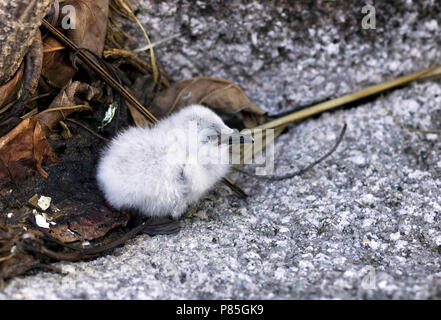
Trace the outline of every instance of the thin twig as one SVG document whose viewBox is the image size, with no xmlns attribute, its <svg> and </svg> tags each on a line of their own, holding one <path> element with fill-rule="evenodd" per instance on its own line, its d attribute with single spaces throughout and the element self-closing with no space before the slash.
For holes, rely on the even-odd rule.
<svg viewBox="0 0 441 320">
<path fill-rule="evenodd" d="M 110 140 L 97 133 L 91 129 L 89 128 L 85 125 L 81 123 L 80 122 L 70 118 L 68 118 L 64 119 L 79 126 L 91 133 L 91 134 L 104 141 L 108 141 Z"/>
<path fill-rule="evenodd" d="M 4 257 L 0 257 L 0 262 L 2 262 L 8 260 L 13 257 L 16 253 L 14 252 L 10 254 L 9 255 Z"/>
<path fill-rule="evenodd" d="M 29 243 L 23 242 L 17 242 L 17 246 L 27 250 L 39 253 L 56 260 L 77 261 L 86 258 L 91 258 L 95 257 L 101 253 L 115 248 L 129 240 L 141 232 L 146 226 L 146 222 L 144 222 L 139 225 L 126 233 L 121 237 L 114 241 L 104 245 L 85 249 L 79 248 L 75 248 L 76 251 L 72 252 L 55 252 L 36 242 Z"/>
<path fill-rule="evenodd" d="M 34 228 L 41 232 L 46 238 L 46 239 L 51 241 L 61 246 L 74 250 L 80 250 L 83 248 L 78 248 L 77 246 L 66 243 L 64 243 L 54 237 L 46 230 L 45 229 L 38 226 L 35 220 L 30 217 L 26 220 L 34 226 Z"/>
<path fill-rule="evenodd" d="M 304 168 L 297 171 L 282 175 L 257 175 L 244 170 L 237 168 L 233 168 L 236 170 L 247 175 L 258 178 L 269 180 L 280 180 L 289 179 L 302 174 L 311 169 L 316 165 L 323 161 L 331 155 L 337 149 L 341 142 L 343 138 L 347 128 L 347 124 L 345 123 L 337 140 L 335 144 L 332 149 L 327 152 L 327 153 L 317 160 L 313 162 Z"/>
<path fill-rule="evenodd" d="M 66 47 L 62 46 L 56 46 L 58 47 L 53 47 L 46 49 L 43 50 L 43 53 L 49 53 L 59 51 L 66 49 Z"/>
<path fill-rule="evenodd" d="M 68 272 L 64 271 L 60 268 L 53 265 L 40 263 L 37 263 L 33 265 L 33 268 L 38 268 L 45 269 L 56 272 L 57 273 L 64 276 L 69 274 Z"/>
<path fill-rule="evenodd" d="M 162 74 L 160 69 L 158 69 L 158 82 L 156 83 L 155 84 L 153 91 L 153 95 L 150 100 L 148 104 L 147 104 L 149 108 L 151 107 L 154 101 L 159 94 L 159 92 L 161 87 L 160 83 L 161 85 Z"/>
<path fill-rule="evenodd" d="M 47 93 L 41 94 L 28 99 L 27 101 L 26 99 L 26 104 L 28 104 L 29 103 L 45 97 L 51 96 L 53 94 L 49 92 Z"/>
<path fill-rule="evenodd" d="M 152 66 L 149 63 L 142 59 L 131 51 L 123 49 L 113 48 L 103 51 L 103 58 L 107 58 L 111 56 L 118 57 L 126 58 L 126 61 L 131 64 L 136 68 L 143 74 L 147 74 L 147 72 L 152 74 L 153 72 Z M 158 77 L 158 83 L 162 83 L 167 89 L 170 85 L 170 82 L 168 81 L 166 72 L 164 68 L 158 64 L 158 71 L 162 72 L 166 76 L 162 78 L 160 82 Z"/>
<path fill-rule="evenodd" d="M 140 48 L 134 49 L 133 52 L 140 52 L 148 50 L 150 50 L 150 49 L 163 44 L 181 36 L 183 34 L 181 33 L 175 33 L 156 42 L 153 42 L 150 47 L 150 45 L 147 45 Z"/>
<path fill-rule="evenodd" d="M 397 125 L 403 129 L 413 132 L 426 133 L 426 134 L 431 133 L 441 133 L 441 129 L 422 129 L 411 127 L 399 121 L 392 112 L 386 105 L 384 102 L 384 97 L 382 94 L 381 98 L 383 107 L 386 109 L 387 113 L 391 116 L 393 120 Z"/>
<path fill-rule="evenodd" d="M 226 185 L 234 192 L 239 196 L 244 199 L 246 199 L 248 196 L 242 189 L 229 178 L 228 177 L 224 177 L 226 178 L 223 178 L 223 183 Z"/>
<path fill-rule="evenodd" d="M 86 109 L 90 111 L 94 110 L 88 105 L 86 104 L 79 104 L 81 105 L 66 106 L 49 108 L 40 112 L 39 115 L 50 112 L 57 111 L 69 110 L 82 109 Z"/>
</svg>

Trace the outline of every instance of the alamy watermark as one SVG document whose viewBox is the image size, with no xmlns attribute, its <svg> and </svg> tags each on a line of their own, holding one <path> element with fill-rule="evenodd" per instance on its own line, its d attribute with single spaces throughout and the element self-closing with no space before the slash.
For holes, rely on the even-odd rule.
<svg viewBox="0 0 441 320">
<path fill-rule="evenodd" d="M 363 29 L 376 29 L 376 11 L 375 7 L 369 4 L 368 4 L 364 6 L 363 5 L 361 12 L 365 15 L 361 21 L 361 25 Z"/>
<path fill-rule="evenodd" d="M 258 165 L 256 172 L 257 175 L 266 175 L 274 172 L 274 129 L 256 130 L 245 130 L 240 133 L 236 130 L 223 130 L 219 132 L 213 129 L 208 128 L 200 129 L 196 121 L 190 121 L 185 128 L 174 128 L 168 131 L 165 137 L 167 148 L 167 162 L 172 163 L 182 163 L 206 165 L 228 165 L 251 164 Z M 181 148 L 184 144 L 187 148 Z"/>
<path fill-rule="evenodd" d="M 66 5 L 62 7 L 61 12 L 64 15 L 61 22 L 61 27 L 66 30 L 71 29 L 76 29 L 76 10 L 74 6 L 72 5 Z"/>
<path fill-rule="evenodd" d="M 361 287 L 365 290 L 373 290 L 377 289 L 376 280 L 376 272 L 374 267 L 370 265 L 368 265 L 364 268 L 367 272 L 367 275 L 364 276 L 361 282 Z"/>
</svg>

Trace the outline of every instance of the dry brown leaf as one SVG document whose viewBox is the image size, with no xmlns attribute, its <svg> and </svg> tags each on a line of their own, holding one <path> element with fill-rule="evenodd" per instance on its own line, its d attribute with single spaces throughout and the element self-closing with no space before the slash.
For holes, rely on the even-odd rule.
<svg viewBox="0 0 441 320">
<path fill-rule="evenodd" d="M 62 215 L 59 219 L 55 220 L 56 226 L 49 228 L 49 233 L 55 238 L 65 243 L 77 241 L 91 240 L 99 238 L 103 236 L 110 230 L 118 226 L 126 226 L 130 216 L 111 209 L 104 205 L 92 203 L 79 203 L 69 200 L 65 200 L 56 206 L 61 211 Z"/>
<path fill-rule="evenodd" d="M 35 169 L 44 177 L 47 177 L 47 173 L 42 167 L 42 163 L 49 163 L 58 161 L 58 160 L 47 140 L 39 123 L 36 118 L 29 118 L 24 120 L 17 126 L 4 136 L 0 138 L 0 182 L 12 181 L 21 182 L 34 173 Z"/>
<path fill-rule="evenodd" d="M 42 74 L 44 80 L 48 82 L 49 87 L 62 88 L 71 80 L 74 75 L 76 71 L 72 66 L 70 62 L 67 50 L 55 50 L 53 49 L 62 47 L 62 44 L 52 36 L 47 36 L 44 41 L 44 50 Z"/>
<path fill-rule="evenodd" d="M 85 83 L 77 81 L 68 83 L 53 100 L 48 109 L 36 116 L 41 124 L 45 133 L 52 130 L 68 115 L 79 110 L 78 108 L 73 108 L 69 110 L 59 110 L 51 112 L 46 112 L 51 109 L 57 109 L 61 107 L 69 107 L 78 105 L 75 101 L 79 99 L 79 95 L 83 96 L 85 100 L 90 101 L 98 98 L 102 95 L 102 91 Z"/>
<path fill-rule="evenodd" d="M 0 114 L 6 111 L 8 109 L 2 109 L 2 107 L 12 102 L 17 99 L 17 95 L 22 85 L 23 81 L 24 64 L 23 62 L 17 71 L 14 77 L 4 85 L 0 85 Z"/>
<path fill-rule="evenodd" d="M 32 96 L 35 92 L 38 86 L 38 83 L 41 75 L 43 59 L 43 47 L 41 34 L 39 30 L 37 30 L 34 41 L 30 47 L 28 52 L 25 57 L 26 64 L 25 68 L 23 89 L 23 93 L 21 99 L 24 102 L 27 98 Z"/>
<path fill-rule="evenodd" d="M 263 124 L 270 120 L 266 113 L 264 114 L 251 113 L 244 111 L 242 111 L 242 121 L 245 127 L 250 129 Z"/>
<path fill-rule="evenodd" d="M 33 136 L 33 146 L 34 158 L 36 162 L 36 166 L 39 173 L 45 178 L 49 177 L 48 176 L 47 172 L 42 168 L 42 164 L 44 159 L 49 158 L 53 162 L 58 161 L 58 159 L 54 153 L 49 143 L 48 142 L 40 124 L 38 121 L 36 121 Z"/>
<path fill-rule="evenodd" d="M 85 48 L 90 50 L 99 56 L 102 56 L 107 30 L 107 25 L 109 6 L 109 0 L 69 0 L 62 3 L 64 7 L 66 5 L 71 5 L 75 8 L 76 20 L 75 29 L 69 29 L 67 32 L 68 37 L 80 48 Z"/>
<path fill-rule="evenodd" d="M 62 120 L 69 114 L 78 110 L 78 108 L 74 108 L 66 110 L 57 110 L 61 107 L 67 107 L 76 106 L 75 99 L 80 99 L 76 96 L 82 94 L 88 101 L 101 96 L 101 90 L 97 89 L 86 84 L 77 81 L 68 84 L 53 101 L 48 109 L 34 117 L 23 120 L 13 129 L 4 136 L 0 138 L 0 181 L 4 182 L 9 181 L 21 182 L 33 174 L 35 168 L 45 179 L 49 174 L 42 168 L 42 164 L 46 162 L 54 162 L 58 160 L 46 138 L 46 133 L 51 130 Z M 58 111 L 46 112 L 52 108 Z"/>
<path fill-rule="evenodd" d="M 9 259 L 0 263 L 0 279 L 8 279 L 24 273 L 29 270 L 33 268 L 37 262 L 32 255 L 26 254 L 22 252 L 18 252 L 18 253 L 14 255 Z"/>
<path fill-rule="evenodd" d="M 37 88 L 41 73 L 43 56 L 43 48 L 41 40 L 41 34 L 38 29 L 31 45 L 23 60 L 24 67 L 20 95 L 16 100 L 3 108 L 0 108 L 0 114 L 4 112 L 12 106 L 13 106 L 9 113 L 2 115 L 6 119 L 17 116 L 21 116 L 25 110 L 25 101 L 34 94 Z M 15 97 L 12 96 L 11 99 Z"/>
<path fill-rule="evenodd" d="M 124 58 L 126 62 L 130 64 L 134 67 L 141 73 L 146 75 L 151 73 L 146 70 L 152 68 L 151 64 L 147 62 L 139 57 L 133 52 L 128 50 L 115 48 L 111 48 L 103 52 L 103 57 L 106 58 L 110 56 L 113 57 L 120 57 Z M 162 65 L 161 66 L 157 61 L 157 65 L 161 74 L 161 84 L 166 88 L 170 87 L 169 76 L 167 72 Z"/>
<path fill-rule="evenodd" d="M 80 48 L 84 48 L 89 50 L 100 56 L 102 55 L 107 28 L 108 0 L 90 1 L 92 0 L 73 0 L 65 2 L 63 5 L 72 5 L 75 9 L 75 18 L 76 16 L 75 29 L 67 29 L 67 36 Z M 70 60 L 69 51 L 65 49 L 62 43 L 52 36 L 48 36 L 44 41 L 44 52 L 42 76 L 40 83 L 40 87 L 44 88 L 44 91 L 52 91 L 52 88 L 63 88 L 72 78 L 76 72 Z"/>
<path fill-rule="evenodd" d="M 137 126 L 144 127 L 146 127 L 150 125 L 151 124 L 149 120 L 136 109 L 131 103 L 126 101 L 126 104 L 130 112 L 134 122 Z"/>
<path fill-rule="evenodd" d="M 238 85 L 228 80 L 218 78 L 196 77 L 177 82 L 171 85 L 168 89 L 161 91 L 154 101 L 151 108 L 151 112 L 159 118 L 164 117 L 178 110 L 183 107 L 193 104 L 202 104 L 214 110 L 224 113 L 231 113 L 244 112 L 261 116 L 266 114 L 266 111 L 262 109 L 252 102 Z"/>
</svg>

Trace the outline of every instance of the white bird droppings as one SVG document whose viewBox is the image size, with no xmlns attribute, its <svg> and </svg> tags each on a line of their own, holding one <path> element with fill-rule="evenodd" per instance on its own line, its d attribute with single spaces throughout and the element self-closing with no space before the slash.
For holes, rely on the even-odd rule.
<svg viewBox="0 0 441 320">
<path fill-rule="evenodd" d="M 47 210 L 49 208 L 51 201 L 51 197 L 41 196 L 40 197 L 37 203 L 41 210 Z"/>
<path fill-rule="evenodd" d="M 50 225 L 49 224 L 44 216 L 40 214 L 39 214 L 35 216 L 36 222 L 39 227 L 45 228 L 49 228 Z"/>
</svg>

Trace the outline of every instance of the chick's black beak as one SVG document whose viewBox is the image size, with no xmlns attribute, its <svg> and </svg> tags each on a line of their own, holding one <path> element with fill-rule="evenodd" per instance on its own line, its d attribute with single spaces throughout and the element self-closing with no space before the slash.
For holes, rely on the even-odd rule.
<svg viewBox="0 0 441 320">
<path fill-rule="evenodd" d="M 221 136 L 221 143 L 230 145 L 237 144 L 253 143 L 254 139 L 250 136 L 243 134 L 240 133 L 236 131 L 230 134 L 222 135 Z"/>
</svg>

